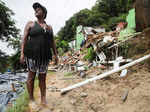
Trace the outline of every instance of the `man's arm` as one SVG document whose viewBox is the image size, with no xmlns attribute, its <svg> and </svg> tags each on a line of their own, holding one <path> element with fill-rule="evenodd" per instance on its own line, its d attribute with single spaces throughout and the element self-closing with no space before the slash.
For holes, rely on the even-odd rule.
<svg viewBox="0 0 150 112">
<path fill-rule="evenodd" d="M 51 26 L 49 26 L 49 30 L 51 30 L 52 32 L 52 38 L 51 36 L 52 40 L 51 38 L 52 43 L 52 47 L 54 55 L 57 56 L 56 44 L 54 39 L 53 32 L 53 30 Z"/>
<path fill-rule="evenodd" d="M 24 61 L 24 47 L 26 43 L 27 40 L 30 27 L 33 22 L 31 21 L 27 23 L 25 27 L 24 32 L 23 38 L 21 44 L 21 51 L 20 62 L 23 63 Z"/>
<path fill-rule="evenodd" d="M 53 54 L 54 52 L 56 64 L 58 63 L 58 56 L 56 48 L 56 44 L 54 39 L 53 30 L 51 26 L 47 26 L 50 28 L 48 29 L 52 31 L 52 38 L 51 36 L 52 40 L 51 38 L 52 43 L 51 41 L 52 46 Z"/>
</svg>

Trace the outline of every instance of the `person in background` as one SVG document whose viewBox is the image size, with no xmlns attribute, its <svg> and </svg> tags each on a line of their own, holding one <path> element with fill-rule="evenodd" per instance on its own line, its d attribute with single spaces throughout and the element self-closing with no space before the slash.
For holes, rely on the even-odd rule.
<svg viewBox="0 0 150 112">
<path fill-rule="evenodd" d="M 33 90 L 34 92 L 34 82 L 36 74 L 38 72 L 39 86 L 41 94 L 41 104 L 46 104 L 46 76 L 48 68 L 49 61 L 50 61 L 52 57 L 51 49 L 52 47 L 53 53 L 55 56 L 55 62 L 58 63 L 58 61 L 56 47 L 53 37 L 53 31 L 51 26 L 47 25 L 45 19 L 47 15 L 47 9 L 39 3 L 37 2 L 33 4 L 33 8 L 35 12 L 35 15 L 37 19 L 36 21 L 29 21 L 26 25 L 24 30 L 24 34 L 23 39 L 21 45 L 21 51 L 20 62 L 23 63 L 25 59 L 27 65 L 28 71 L 27 88 L 29 95 L 30 101 L 34 101 Z"/>
</svg>

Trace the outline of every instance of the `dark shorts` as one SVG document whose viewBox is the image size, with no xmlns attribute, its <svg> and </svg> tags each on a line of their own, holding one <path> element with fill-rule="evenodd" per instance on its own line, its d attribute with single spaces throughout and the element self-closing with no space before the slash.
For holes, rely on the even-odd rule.
<svg viewBox="0 0 150 112">
<path fill-rule="evenodd" d="M 42 73 L 44 74 L 47 73 L 49 61 L 43 62 L 39 64 L 39 62 L 35 60 L 27 58 L 26 57 L 26 62 L 28 70 L 33 72 Z"/>
</svg>

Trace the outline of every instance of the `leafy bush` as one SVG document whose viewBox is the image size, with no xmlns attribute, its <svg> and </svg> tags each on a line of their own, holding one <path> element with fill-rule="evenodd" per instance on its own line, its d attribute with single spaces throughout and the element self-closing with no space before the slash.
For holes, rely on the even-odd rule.
<svg viewBox="0 0 150 112">
<path fill-rule="evenodd" d="M 95 53 L 92 47 L 91 47 L 87 49 L 87 55 L 84 56 L 84 59 L 90 61 L 91 62 L 95 57 Z"/>
</svg>

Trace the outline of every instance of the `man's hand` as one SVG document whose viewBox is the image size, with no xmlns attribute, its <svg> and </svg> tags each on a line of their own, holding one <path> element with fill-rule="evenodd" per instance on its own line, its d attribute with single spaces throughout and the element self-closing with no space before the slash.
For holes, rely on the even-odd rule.
<svg viewBox="0 0 150 112">
<path fill-rule="evenodd" d="M 57 65 L 59 61 L 58 56 L 56 54 L 54 57 L 55 61 L 55 65 Z"/>
<path fill-rule="evenodd" d="M 23 64 L 24 64 L 24 54 L 21 54 L 20 59 L 20 63 Z"/>
</svg>

